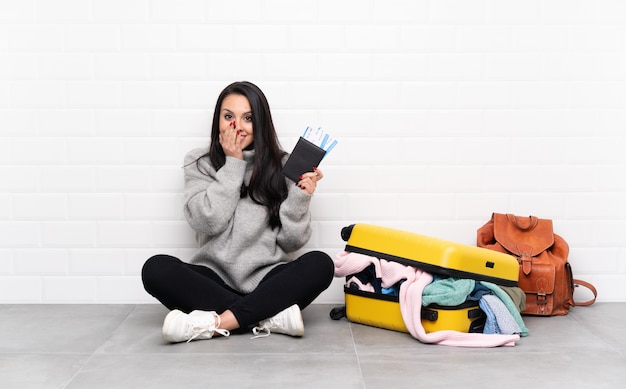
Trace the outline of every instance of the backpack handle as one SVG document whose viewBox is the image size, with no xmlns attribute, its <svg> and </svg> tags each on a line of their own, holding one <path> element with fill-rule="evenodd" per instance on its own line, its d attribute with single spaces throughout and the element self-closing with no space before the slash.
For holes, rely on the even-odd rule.
<svg viewBox="0 0 626 389">
<path fill-rule="evenodd" d="M 538 217 L 530 215 L 529 218 L 529 222 L 528 226 L 524 227 L 521 226 L 518 219 L 515 215 L 510 214 L 506 214 L 507 219 L 516 226 L 519 230 L 524 231 L 529 231 L 533 229 L 538 225 L 539 221 Z"/>
</svg>

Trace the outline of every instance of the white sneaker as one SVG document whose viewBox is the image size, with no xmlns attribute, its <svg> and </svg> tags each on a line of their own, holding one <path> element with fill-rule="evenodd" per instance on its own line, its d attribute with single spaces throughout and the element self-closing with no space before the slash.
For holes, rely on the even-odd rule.
<svg viewBox="0 0 626 389">
<path fill-rule="evenodd" d="M 259 325 L 253 328 L 254 338 L 269 336 L 271 332 L 284 334 L 299 337 L 304 335 L 304 325 L 300 309 L 296 303 L 290 307 L 280 312 L 276 315 L 268 319 L 259 322 Z"/>
<path fill-rule="evenodd" d="M 219 329 L 220 323 L 220 317 L 215 311 L 203 311 L 195 310 L 188 314 L 178 310 L 172 310 L 165 318 L 162 330 L 162 335 L 164 339 L 170 342 L 189 342 L 195 339 L 210 339 L 216 333 L 226 336 L 230 335 L 229 330 Z"/>
</svg>

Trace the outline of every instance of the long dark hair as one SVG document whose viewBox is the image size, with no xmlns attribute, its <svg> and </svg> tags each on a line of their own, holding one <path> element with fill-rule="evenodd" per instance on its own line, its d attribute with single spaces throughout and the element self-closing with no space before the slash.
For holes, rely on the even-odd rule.
<svg viewBox="0 0 626 389">
<path fill-rule="evenodd" d="M 279 215 L 279 209 L 282 202 L 286 199 L 288 190 L 285 178 L 281 175 L 282 160 L 286 153 L 281 148 L 273 122 L 269 105 L 265 95 L 256 85 L 246 80 L 229 84 L 219 95 L 215 106 L 212 124 L 211 141 L 208 153 L 199 158 L 208 157 L 215 170 L 219 170 L 225 163 L 226 157 L 219 140 L 219 129 L 220 113 L 223 100 L 231 94 L 238 94 L 246 97 L 250 105 L 252 114 L 253 136 L 254 142 L 249 146 L 255 150 L 253 164 L 253 170 L 248 188 L 242 186 L 241 196 L 243 197 L 248 194 L 253 201 L 268 208 L 269 217 L 268 224 L 272 229 L 282 226 Z"/>
</svg>

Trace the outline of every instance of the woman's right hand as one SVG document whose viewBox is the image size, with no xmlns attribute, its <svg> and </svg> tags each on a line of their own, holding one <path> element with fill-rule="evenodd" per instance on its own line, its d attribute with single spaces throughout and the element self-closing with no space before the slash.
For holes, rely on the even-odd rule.
<svg viewBox="0 0 626 389">
<path fill-rule="evenodd" d="M 243 153 L 242 140 L 239 135 L 240 131 L 236 129 L 236 126 L 233 121 L 227 128 L 220 129 L 219 141 L 226 156 L 235 157 L 233 158 L 243 159 Z"/>
</svg>

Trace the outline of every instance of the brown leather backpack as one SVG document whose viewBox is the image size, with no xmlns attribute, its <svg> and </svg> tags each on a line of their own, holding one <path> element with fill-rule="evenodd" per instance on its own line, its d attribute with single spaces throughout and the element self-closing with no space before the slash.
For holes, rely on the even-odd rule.
<svg viewBox="0 0 626 389">
<path fill-rule="evenodd" d="M 553 232 L 552 220 L 546 219 L 540 219 L 535 216 L 523 217 L 507 214 L 493 213 L 490 220 L 477 231 L 477 246 L 509 254 L 517 258 L 520 265 L 519 280 L 519 287 L 526 293 L 526 306 L 522 314 L 543 316 L 566 315 L 572 306 L 585 306 L 593 304 L 597 296 L 597 292 L 594 286 L 582 280 L 573 279 L 571 267 L 568 261 L 569 247 L 565 240 Z M 574 288 L 580 285 L 584 286 L 591 290 L 594 296 L 592 300 L 576 303 L 574 299 Z"/>
</svg>

